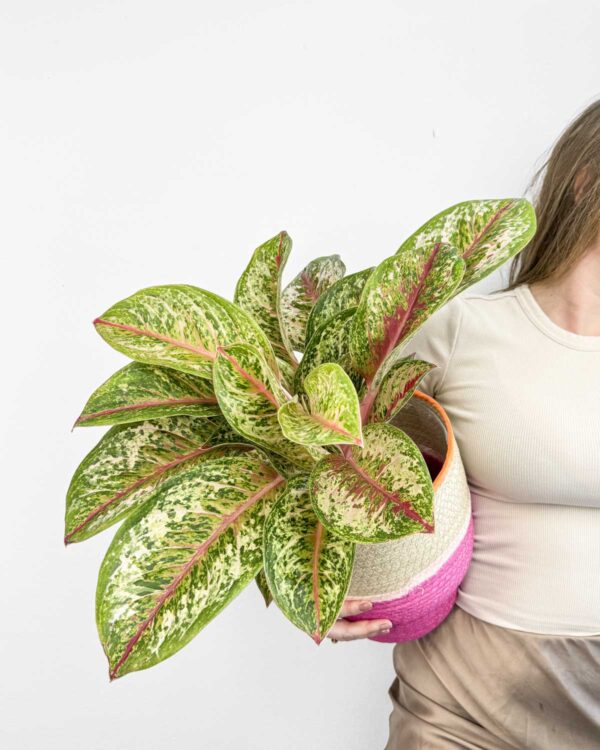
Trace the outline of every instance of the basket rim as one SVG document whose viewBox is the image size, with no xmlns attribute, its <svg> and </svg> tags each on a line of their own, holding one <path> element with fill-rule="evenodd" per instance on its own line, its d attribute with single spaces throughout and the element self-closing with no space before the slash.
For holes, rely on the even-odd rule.
<svg viewBox="0 0 600 750">
<path fill-rule="evenodd" d="M 433 482 L 434 490 L 438 489 L 444 480 L 454 456 L 454 442 L 455 442 L 453 429 L 448 415 L 439 402 L 427 394 L 419 390 L 415 390 L 413 395 L 425 402 L 435 409 L 442 420 L 447 431 L 447 448 L 446 453 L 442 467 Z"/>
</svg>

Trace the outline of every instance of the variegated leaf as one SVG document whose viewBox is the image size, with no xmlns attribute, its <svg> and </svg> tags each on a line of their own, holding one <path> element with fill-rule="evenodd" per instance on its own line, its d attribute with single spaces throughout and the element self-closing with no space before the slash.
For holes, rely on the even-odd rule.
<svg viewBox="0 0 600 750">
<path fill-rule="evenodd" d="M 241 308 L 208 291 L 190 285 L 164 285 L 143 289 L 116 304 L 93 322 L 97 331 L 114 348 L 135 360 L 149 364 L 166 366 L 210 380 L 217 347 L 238 341 L 250 342 L 261 350 L 272 367 L 277 370 L 274 354 L 266 336 L 255 321 Z"/>
<path fill-rule="evenodd" d="M 364 377 L 369 386 L 372 382 L 379 369 L 395 347 L 409 339 L 433 312 L 439 308 L 452 294 L 460 282 L 464 271 L 465 263 L 455 249 L 439 244 L 430 247 L 408 250 L 385 259 L 372 274 L 366 284 L 353 320 L 350 338 L 350 349 L 354 366 Z"/>
<path fill-rule="evenodd" d="M 215 363 L 213 376 L 215 392 L 224 417 L 235 430 L 253 442 L 284 457 L 308 472 L 314 464 L 314 459 L 307 449 L 291 442 L 284 437 L 277 418 L 277 410 L 288 398 L 264 359 L 258 350 L 248 344 L 234 344 L 228 347 L 220 349 Z"/>
<path fill-rule="evenodd" d="M 302 352 L 305 346 L 306 325 L 309 315 L 315 304 L 322 294 L 336 282 L 344 276 L 345 266 L 338 254 L 320 257 L 310 262 L 285 288 L 281 297 L 281 310 L 283 322 L 291 345 L 294 350 Z"/>
<path fill-rule="evenodd" d="M 281 359 L 277 357 L 277 364 L 279 369 L 280 381 L 282 385 L 287 391 L 292 392 L 296 369 L 289 361 Z"/>
<path fill-rule="evenodd" d="M 317 645 L 325 638 L 338 616 L 349 587 L 354 559 L 355 545 L 332 534 L 318 520 L 313 510 L 308 491 L 306 477 L 299 477 L 287 483 L 267 517 L 264 533 L 264 568 L 269 587 L 278 606 L 292 623 L 311 636 Z"/>
<path fill-rule="evenodd" d="M 324 445 L 347 444 L 362 445 L 360 405 L 354 385 L 343 369 L 336 363 L 326 363 L 313 369 L 304 380 L 304 389 L 308 402 L 308 411 L 296 400 L 285 403 L 279 410 L 278 417 L 283 434 L 291 441 L 305 445 Z"/>
<path fill-rule="evenodd" d="M 210 382 L 173 369 L 133 362 L 120 369 L 96 390 L 87 402 L 82 413 L 76 421 L 75 426 L 118 424 L 179 415 L 204 416 L 214 416 L 219 414 L 220 410 Z"/>
<path fill-rule="evenodd" d="M 291 478 L 299 474 L 305 474 L 308 470 L 308 468 L 293 462 L 289 459 L 270 450 L 264 447 L 261 447 L 262 452 L 264 453 L 265 459 L 276 471 L 287 479 Z M 318 460 L 324 453 L 318 455 L 315 453 L 314 459 Z"/>
<path fill-rule="evenodd" d="M 368 278 L 375 268 L 371 267 L 364 270 L 347 276 L 334 283 L 316 302 L 307 320 L 305 341 L 307 345 L 314 333 L 331 319 L 346 310 L 354 308 L 358 305 L 362 291 Z"/>
<path fill-rule="evenodd" d="M 430 370 L 436 367 L 436 365 L 423 360 L 414 359 L 415 354 L 399 359 L 391 365 L 381 381 L 369 417 L 370 422 L 386 422 L 392 419 L 412 396 L 415 390 L 422 379 Z"/>
<path fill-rule="evenodd" d="M 308 344 L 296 373 L 294 384 L 296 393 L 302 393 L 304 380 L 312 370 L 322 364 L 331 362 L 339 364 L 345 371 L 352 381 L 360 396 L 364 387 L 364 380 L 352 366 L 350 350 L 350 335 L 352 327 L 352 320 L 355 310 L 349 309 L 341 312 L 326 321 L 324 325 L 313 334 Z"/>
<path fill-rule="evenodd" d="M 283 479 L 264 463 L 259 452 L 230 450 L 182 473 L 159 488 L 152 504 L 146 504 L 122 525 L 110 546 L 100 569 L 96 601 L 96 612 L 99 635 L 109 662 L 111 679 L 151 666 L 169 657 L 183 647 L 235 597 L 257 574 L 263 563 L 262 557 L 264 521 Z"/>
<path fill-rule="evenodd" d="M 210 438 L 210 442 L 211 446 L 225 446 L 229 444 L 247 444 L 254 446 L 253 441 L 237 432 L 223 418 Z M 306 472 L 296 464 L 263 446 L 260 449 L 263 454 L 265 459 L 278 473 L 287 478 L 293 477 L 301 472 Z"/>
<path fill-rule="evenodd" d="M 220 418 L 213 418 L 216 423 L 216 427 L 210 437 L 210 444 L 215 446 L 220 445 L 226 445 L 234 443 L 239 443 L 252 445 L 252 441 L 250 441 L 239 433 L 235 431 L 225 419 L 221 416 Z"/>
<path fill-rule="evenodd" d="M 234 297 L 235 303 L 245 310 L 258 322 L 270 341 L 277 357 L 295 363 L 290 342 L 282 322 L 281 311 L 281 276 L 292 247 L 292 241 L 286 231 L 280 233 L 256 248 L 250 261 L 237 283 Z"/>
<path fill-rule="evenodd" d="M 427 248 L 438 242 L 448 244 L 456 248 L 466 262 L 465 273 L 454 294 L 458 294 L 496 269 L 525 247 L 535 234 L 536 220 L 533 206 L 525 199 L 466 200 L 441 212 L 428 221 L 403 243 L 398 252 L 402 254 L 409 250 Z"/>
<path fill-rule="evenodd" d="M 159 420 L 120 425 L 111 428 L 79 465 L 72 478 L 66 497 L 65 544 L 83 541 L 117 522 L 146 500 L 159 484 L 191 463 L 200 460 L 214 444 L 211 439 L 216 436 L 220 421 L 183 415 Z"/>
<path fill-rule="evenodd" d="M 273 599 L 272 595 L 268 587 L 268 583 L 264 572 L 264 568 L 261 568 L 257 574 L 255 578 L 258 588 L 265 602 L 265 606 L 269 607 Z"/>
<path fill-rule="evenodd" d="M 433 532 L 433 485 L 426 463 L 419 448 L 409 436 L 398 428 L 386 423 L 372 423 L 363 428 L 364 448 L 347 448 L 343 455 L 331 454 L 319 462 L 311 474 L 310 489 L 314 509 L 321 522 L 336 535 L 354 542 L 373 543 L 400 538 L 408 534 Z"/>
<path fill-rule="evenodd" d="M 249 439 L 237 432 L 223 419 L 223 424 L 217 428 L 210 438 L 210 446 L 214 448 L 229 448 L 232 446 L 248 445 L 260 451 L 265 461 L 278 473 L 286 478 L 290 478 L 300 473 L 306 473 L 306 469 L 303 469 L 296 464 L 267 448 L 256 446 L 253 441 Z M 315 455 L 315 459 L 319 459 L 322 455 Z"/>
</svg>

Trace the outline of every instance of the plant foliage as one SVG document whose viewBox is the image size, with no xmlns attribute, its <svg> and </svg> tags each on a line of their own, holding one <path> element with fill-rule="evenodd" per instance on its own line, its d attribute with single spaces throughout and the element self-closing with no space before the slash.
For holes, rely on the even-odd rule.
<svg viewBox="0 0 600 750">
<path fill-rule="evenodd" d="M 108 344 L 133 360 L 95 390 L 76 421 L 76 426 L 111 425 L 76 470 L 67 492 L 64 543 L 80 542 L 124 519 L 101 565 L 96 596 L 97 625 L 112 679 L 154 665 L 180 650 L 254 578 L 268 606 L 272 600 L 290 621 L 320 644 L 337 618 L 350 583 L 356 543 L 376 543 L 418 533 L 435 533 L 432 480 L 420 449 L 406 433 L 390 423 L 434 365 L 405 352 L 408 341 L 437 309 L 520 251 L 534 235 L 536 217 L 525 199 L 465 201 L 432 218 L 378 265 L 347 276 L 339 255 L 322 256 L 311 262 L 282 290 L 282 274 L 293 241 L 284 230 L 258 247 L 236 285 L 233 302 L 189 284 L 147 287 L 114 305 L 93 322 Z"/>
</svg>

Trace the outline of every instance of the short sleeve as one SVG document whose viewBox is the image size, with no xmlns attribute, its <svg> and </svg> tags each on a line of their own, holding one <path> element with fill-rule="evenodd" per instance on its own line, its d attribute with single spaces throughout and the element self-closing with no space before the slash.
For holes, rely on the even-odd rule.
<svg viewBox="0 0 600 750">
<path fill-rule="evenodd" d="M 415 358 L 425 360 L 436 365 L 422 380 L 418 386 L 419 390 L 434 398 L 440 394 L 455 347 L 462 320 L 463 310 L 463 302 L 460 296 L 453 298 L 433 313 L 408 341 L 405 346 L 406 356 L 415 352 Z"/>
</svg>

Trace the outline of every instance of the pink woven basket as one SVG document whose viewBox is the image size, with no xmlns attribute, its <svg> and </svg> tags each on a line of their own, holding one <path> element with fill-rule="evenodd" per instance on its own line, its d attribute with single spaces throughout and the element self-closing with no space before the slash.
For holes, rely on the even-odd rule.
<svg viewBox="0 0 600 750">
<path fill-rule="evenodd" d="M 388 634 L 370 638 L 380 642 L 398 642 L 416 639 L 433 630 L 448 616 L 455 602 L 458 588 L 466 573 L 471 560 L 473 547 L 473 526 L 470 491 L 449 418 L 439 403 L 419 390 L 392 422 L 408 434 L 419 446 L 430 468 L 434 489 L 434 533 L 414 533 L 399 540 L 374 544 L 357 544 L 353 571 L 347 598 L 370 599 L 374 607 L 365 614 L 347 617 L 351 620 L 388 618 L 394 625 Z"/>
</svg>

